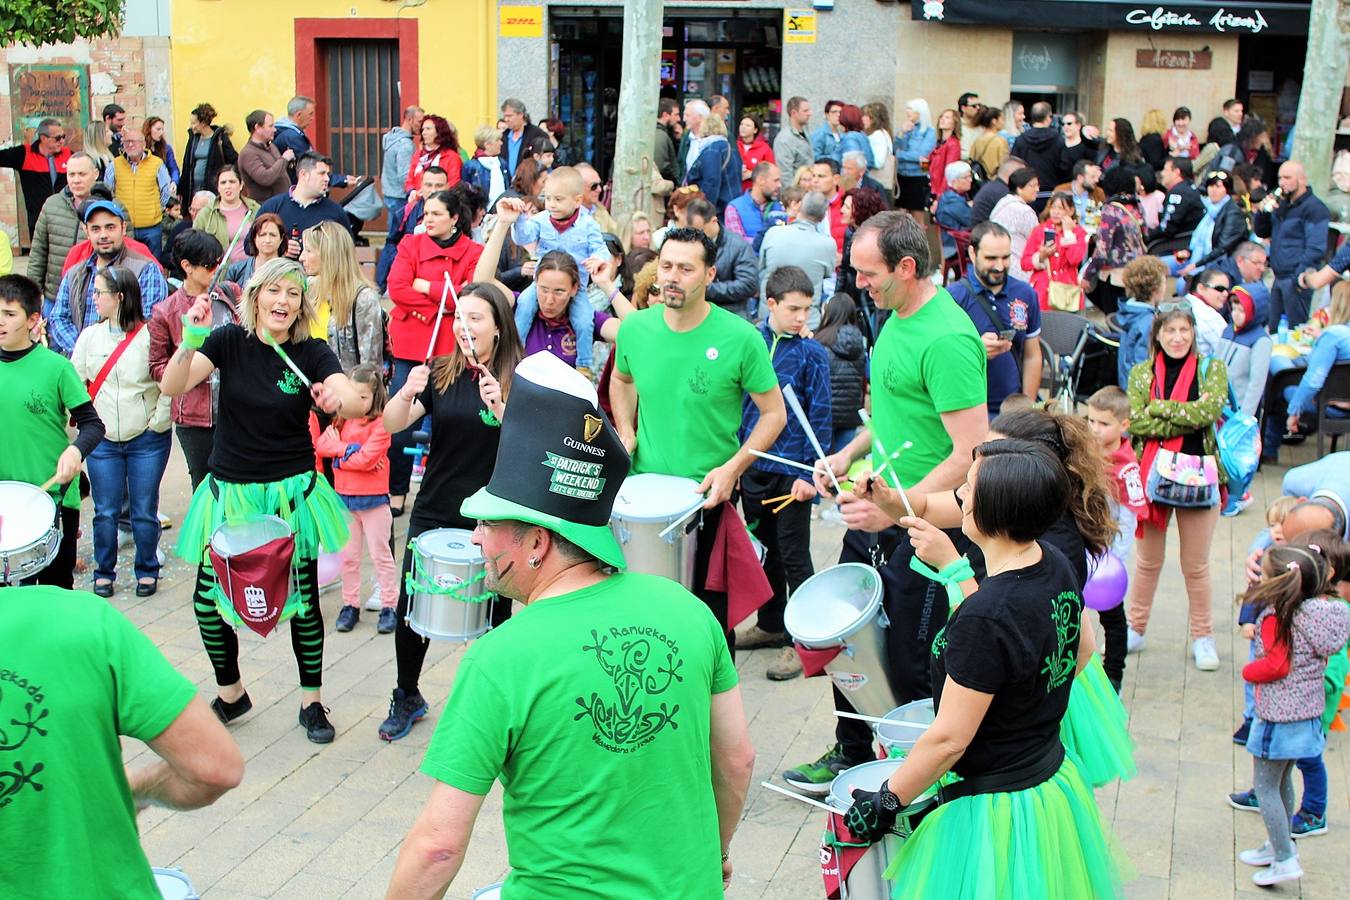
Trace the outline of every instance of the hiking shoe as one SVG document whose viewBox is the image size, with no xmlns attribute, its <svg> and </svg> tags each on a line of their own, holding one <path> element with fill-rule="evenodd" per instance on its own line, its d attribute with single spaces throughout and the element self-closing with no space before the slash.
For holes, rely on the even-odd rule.
<svg viewBox="0 0 1350 900">
<path fill-rule="evenodd" d="M 1207 636 L 1196 638 L 1193 642 L 1192 650 L 1196 668 L 1202 671 L 1214 671 L 1219 668 L 1220 662 L 1213 637 Z"/>
<path fill-rule="evenodd" d="M 1259 812 L 1259 804 L 1254 789 L 1228 794 L 1228 803 L 1234 808 L 1240 810 L 1254 812 Z"/>
<path fill-rule="evenodd" d="M 1243 724 L 1233 733 L 1233 743 L 1240 746 L 1245 746 L 1248 739 L 1251 727 L 1251 720 L 1244 719 Z"/>
<path fill-rule="evenodd" d="M 1296 880 L 1302 877 L 1303 873 L 1297 854 L 1288 860 L 1280 861 L 1274 861 L 1266 868 L 1261 869 L 1252 875 L 1252 879 L 1255 884 L 1264 887 L 1287 881 Z"/>
<path fill-rule="evenodd" d="M 389 714 L 379 727 L 379 737 L 389 742 L 406 737 L 415 722 L 425 716 L 429 709 L 420 692 L 408 696 L 402 689 L 396 688 L 392 695 Z"/>
<path fill-rule="evenodd" d="M 396 613 L 395 609 L 391 607 L 387 607 L 380 610 L 377 626 L 377 632 L 381 634 L 388 634 L 395 631 L 397 622 Z"/>
<path fill-rule="evenodd" d="M 1140 651 L 1146 646 L 1146 639 L 1144 635 L 1137 632 L 1132 627 L 1127 629 L 1127 653 L 1135 653 Z"/>
<path fill-rule="evenodd" d="M 335 728 L 329 720 L 326 715 L 330 710 L 318 702 L 314 702 L 301 708 L 298 719 L 299 723 L 306 729 L 308 739 L 312 742 L 322 744 L 332 742 L 335 736 Z"/>
<path fill-rule="evenodd" d="M 1327 833 L 1328 829 L 1325 816 L 1315 816 L 1304 810 L 1300 810 L 1291 818 L 1291 836 L 1296 839 L 1304 837 L 1319 836 Z"/>
<path fill-rule="evenodd" d="M 784 781 L 802 793 L 817 796 L 823 796 L 829 792 L 831 782 L 838 775 L 852 766 L 844 755 L 841 746 L 836 743 L 814 762 L 803 764 L 782 774 Z"/>
<path fill-rule="evenodd" d="M 1268 866 L 1274 863 L 1274 852 L 1270 842 L 1266 841 L 1259 848 L 1241 851 L 1238 856 L 1239 861 L 1250 866 L 1259 867 Z"/>
<path fill-rule="evenodd" d="M 767 667 L 766 676 L 769 680 L 778 681 L 790 680 L 800 675 L 803 670 L 800 658 L 794 648 L 790 646 L 780 649 L 778 657 Z"/>
<path fill-rule="evenodd" d="M 750 650 L 763 648 L 782 647 L 791 641 L 786 632 L 769 632 L 756 625 L 737 635 L 735 645 L 737 650 Z"/>
<path fill-rule="evenodd" d="M 359 620 L 360 611 L 357 607 L 344 605 L 340 610 L 336 620 L 335 629 L 338 632 L 351 632 Z"/>
<path fill-rule="evenodd" d="M 364 609 L 368 611 L 378 611 L 383 607 L 380 589 L 377 584 L 373 589 L 371 595 L 364 601 Z"/>
</svg>

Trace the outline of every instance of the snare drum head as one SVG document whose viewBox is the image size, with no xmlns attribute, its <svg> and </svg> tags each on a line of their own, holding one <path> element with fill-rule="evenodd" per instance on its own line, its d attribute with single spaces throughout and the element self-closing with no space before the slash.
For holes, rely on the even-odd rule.
<svg viewBox="0 0 1350 900">
<path fill-rule="evenodd" d="M 0 481 L 0 550 L 11 550 L 28 546 L 39 540 L 51 530 L 56 518 L 56 508 L 52 497 L 35 485 L 13 481 Z"/>
<path fill-rule="evenodd" d="M 480 548 L 472 543 L 472 532 L 464 529 L 441 528 L 425 532 L 415 539 L 414 546 L 422 556 L 451 563 L 468 564 L 480 563 L 483 559 Z"/>
<path fill-rule="evenodd" d="M 194 900 L 198 897 L 188 877 L 178 869 L 168 868 L 152 867 L 152 873 L 163 900 Z"/>
<path fill-rule="evenodd" d="M 875 792 L 903 763 L 904 759 L 886 759 L 865 763 L 848 769 L 840 774 L 831 782 L 829 794 L 825 799 L 826 804 L 840 813 L 846 813 L 853 803 L 852 789 L 860 789 Z M 904 808 L 909 813 L 935 803 L 937 788 L 935 784 Z"/>
<path fill-rule="evenodd" d="M 667 521 L 689 510 L 699 499 L 698 482 L 688 478 L 654 473 L 645 473 L 626 477 L 615 499 L 612 513 L 614 517 L 636 522 L 654 522 Z"/>
<path fill-rule="evenodd" d="M 497 883 L 474 891 L 471 896 L 471 900 L 498 900 L 500 897 L 503 883 Z"/>
<path fill-rule="evenodd" d="M 226 558 L 237 556 L 262 546 L 274 540 L 291 536 L 292 531 L 289 525 L 280 517 L 271 515 L 255 515 L 242 520 L 225 522 L 218 526 L 212 534 L 210 541 L 211 548 L 219 555 Z"/>
<path fill-rule="evenodd" d="M 889 722 L 931 725 L 935 720 L 934 704 L 930 697 L 903 705 L 886 714 L 885 719 Z M 883 725 L 877 725 L 876 732 L 877 736 L 882 745 L 888 747 L 895 746 L 907 748 L 912 746 L 923 732 L 921 729 L 905 727 L 901 725 Z"/>
<path fill-rule="evenodd" d="M 881 601 L 882 585 L 879 573 L 870 566 L 860 563 L 842 563 L 820 571 L 802 583 L 788 600 L 784 617 L 786 629 L 793 638 L 809 646 L 834 643 L 858 629 L 860 624 L 875 615 Z"/>
</svg>

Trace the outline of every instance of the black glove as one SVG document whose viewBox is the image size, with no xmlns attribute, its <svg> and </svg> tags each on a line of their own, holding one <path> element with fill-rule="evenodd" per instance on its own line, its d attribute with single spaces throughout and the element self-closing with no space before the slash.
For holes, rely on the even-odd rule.
<svg viewBox="0 0 1350 900">
<path fill-rule="evenodd" d="M 855 839 L 869 843 L 875 843 L 891 830 L 902 807 L 898 797 L 889 788 L 888 783 L 883 782 L 878 791 L 874 792 L 858 789 L 852 790 L 853 804 L 845 815 L 844 823 Z"/>
</svg>

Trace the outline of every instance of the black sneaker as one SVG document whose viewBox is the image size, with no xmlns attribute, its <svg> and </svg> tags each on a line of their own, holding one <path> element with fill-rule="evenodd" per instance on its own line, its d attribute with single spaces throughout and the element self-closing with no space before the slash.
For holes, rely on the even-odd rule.
<svg viewBox="0 0 1350 900">
<path fill-rule="evenodd" d="M 340 610 L 336 620 L 335 629 L 338 632 L 351 632 L 359 620 L 360 611 L 358 607 L 344 605 Z"/>
<path fill-rule="evenodd" d="M 409 695 L 397 687 L 392 694 L 389 715 L 379 727 L 379 737 L 387 742 L 404 738 L 411 730 L 414 723 L 426 715 L 429 708 L 420 692 Z"/>
<path fill-rule="evenodd" d="M 218 696 L 212 700 L 210 704 L 211 708 L 221 722 L 228 725 L 232 721 L 242 716 L 251 710 L 252 706 L 251 700 L 246 691 L 240 698 L 232 702 L 226 701 Z"/>
<path fill-rule="evenodd" d="M 316 701 L 306 706 L 301 708 L 298 719 L 300 724 L 305 727 L 308 739 L 312 742 L 322 744 L 332 742 L 335 736 L 335 728 L 326 716 L 328 709 Z"/>
<path fill-rule="evenodd" d="M 396 610 L 391 607 L 385 607 L 380 610 L 377 627 L 377 632 L 381 634 L 387 634 L 395 631 L 397 622 Z"/>
</svg>

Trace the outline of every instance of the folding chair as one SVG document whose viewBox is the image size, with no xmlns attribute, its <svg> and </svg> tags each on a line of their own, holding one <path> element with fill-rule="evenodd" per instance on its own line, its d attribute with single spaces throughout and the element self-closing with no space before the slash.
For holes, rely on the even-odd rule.
<svg viewBox="0 0 1350 900">
<path fill-rule="evenodd" d="M 1337 440 L 1340 435 L 1350 434 L 1350 416 L 1328 416 L 1327 412 L 1330 401 L 1350 401 L 1350 363 L 1341 363 L 1334 365 L 1317 399 L 1318 417 L 1317 453 L 1319 458 L 1325 455 L 1324 440 L 1326 435 L 1331 434 L 1331 451 L 1336 452 Z"/>
</svg>

